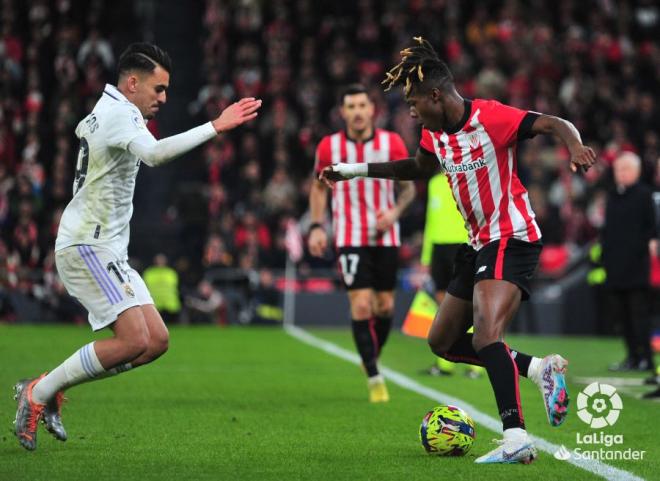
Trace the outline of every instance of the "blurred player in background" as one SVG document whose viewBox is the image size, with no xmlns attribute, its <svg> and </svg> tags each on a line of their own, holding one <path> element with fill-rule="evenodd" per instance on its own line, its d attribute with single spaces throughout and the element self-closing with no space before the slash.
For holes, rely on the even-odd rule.
<svg viewBox="0 0 660 481">
<path fill-rule="evenodd" d="M 368 378 L 369 398 L 371 402 L 386 402 L 390 398 L 383 378 L 379 373 L 377 361 L 391 329 L 394 305 L 394 296 L 400 240 L 398 218 L 415 197 L 413 182 L 398 182 L 400 189 L 395 201 L 395 182 L 387 179 L 355 179 L 332 188 L 333 233 L 342 280 L 348 292 L 351 312 L 353 337 Z M 375 107 L 364 86 L 355 84 L 347 87 L 340 96 L 340 111 L 347 128 L 323 138 L 316 149 L 315 171 L 317 175 L 328 166 L 340 163 L 359 165 L 388 162 L 408 157 L 408 152 L 399 134 L 375 128 L 374 123 Z M 328 245 L 328 236 L 323 225 L 326 216 L 327 190 L 321 182 L 314 180 L 310 194 L 311 223 L 308 239 L 309 252 L 315 256 L 322 256 Z"/>
<path fill-rule="evenodd" d="M 529 297 L 531 279 L 537 267 L 541 248 L 541 236 L 525 190 L 516 173 L 516 143 L 540 133 L 556 135 L 569 148 L 571 170 L 588 169 L 595 161 L 595 152 L 582 144 L 579 133 L 571 123 L 560 118 L 517 109 L 491 100 L 466 100 L 456 91 L 452 74 L 427 40 L 417 37 L 414 45 L 401 51 L 402 61 L 387 73 L 387 89 L 402 83 L 411 115 L 423 124 L 421 143 L 415 158 L 395 162 L 371 164 L 340 164 L 326 167 L 320 178 L 331 186 L 337 181 L 357 177 L 387 178 L 405 180 L 429 178 L 440 168 L 446 173 L 459 209 L 469 228 L 470 243 L 462 246 L 455 260 L 453 276 L 430 332 L 428 341 L 434 353 L 453 361 L 482 365 L 486 368 L 495 396 L 504 431 L 504 439 L 497 448 L 477 459 L 476 463 L 530 463 L 536 456 L 535 446 L 525 429 L 518 382 L 519 374 L 531 378 L 541 389 L 549 422 L 556 426 L 563 422 L 567 414 L 568 398 L 564 374 L 568 362 L 556 354 L 541 359 L 511 350 L 503 341 L 506 328 L 517 311 L 521 301 Z M 474 334 L 466 332 L 474 324 Z"/>
<path fill-rule="evenodd" d="M 74 193 L 62 216 L 55 247 L 57 268 L 66 290 L 89 310 L 89 321 L 94 331 L 109 327 L 114 332 L 112 337 L 89 343 L 51 371 L 33 379 L 20 380 L 15 386 L 17 405 L 15 432 L 21 445 L 30 451 L 36 449 L 37 426 L 40 420 L 57 439 L 64 441 L 68 438 L 61 419 L 62 391 L 78 384 L 118 374 L 155 360 L 168 349 L 168 331 L 142 278 L 127 262 L 130 218 L 136 177 L 142 162 L 152 167 L 163 164 L 209 140 L 256 117 L 262 101 L 247 97 L 229 106 L 213 121 L 174 136 L 157 141 L 147 129 L 146 120 L 153 118 L 166 101 L 171 69 L 170 55 L 153 44 L 137 43 L 129 46 L 119 59 L 117 87 L 108 84 L 92 112 L 79 123 L 76 130 L 80 145 L 74 183 Z"/>
</svg>

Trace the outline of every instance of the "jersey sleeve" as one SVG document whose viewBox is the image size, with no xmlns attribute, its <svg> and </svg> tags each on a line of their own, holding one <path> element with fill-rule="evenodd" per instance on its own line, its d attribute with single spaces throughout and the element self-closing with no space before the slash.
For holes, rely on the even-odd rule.
<svg viewBox="0 0 660 481">
<path fill-rule="evenodd" d="M 390 133 L 390 161 L 402 160 L 410 157 L 409 152 L 401 136 L 395 133 Z"/>
<path fill-rule="evenodd" d="M 509 146 L 518 141 L 531 136 L 531 124 L 526 121 L 525 126 L 530 131 L 525 133 L 523 137 L 519 138 L 518 132 L 524 119 L 530 114 L 538 114 L 502 104 L 496 101 L 487 101 L 484 113 L 480 119 L 490 136 L 498 145 Z"/>
<path fill-rule="evenodd" d="M 140 136 L 151 134 L 147 128 L 143 117 L 137 108 L 126 104 L 119 104 L 111 112 L 111 117 L 107 118 L 106 133 L 106 140 L 109 146 L 127 150 L 130 142 Z"/>
<path fill-rule="evenodd" d="M 331 158 L 330 137 L 324 137 L 318 145 L 316 151 L 315 156 L 314 173 L 319 174 L 326 167 L 331 165 Z"/>
<path fill-rule="evenodd" d="M 431 132 L 427 129 L 425 127 L 422 131 L 419 148 L 431 155 L 435 155 L 435 149 L 433 143 Z"/>
</svg>

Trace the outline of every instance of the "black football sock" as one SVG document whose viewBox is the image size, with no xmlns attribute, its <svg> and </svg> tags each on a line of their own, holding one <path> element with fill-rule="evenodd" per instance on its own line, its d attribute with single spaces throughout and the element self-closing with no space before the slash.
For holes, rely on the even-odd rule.
<svg viewBox="0 0 660 481">
<path fill-rule="evenodd" d="M 493 389 L 504 430 L 512 428 L 520 428 L 525 429 L 524 420 L 521 406 L 518 379 L 518 368 L 506 345 L 501 342 L 496 342 L 481 349 L 478 354 L 486 369 Z"/>
<path fill-rule="evenodd" d="M 511 350 L 511 355 L 515 362 L 518 368 L 519 374 L 524 377 L 528 377 L 528 372 L 530 364 L 532 360 L 532 356 L 524 353 L 518 352 L 520 351 Z"/>
<path fill-rule="evenodd" d="M 483 362 L 479 357 L 472 344 L 473 333 L 466 333 L 449 349 L 444 358 L 450 361 L 475 365 L 484 366 Z M 527 378 L 528 371 L 532 356 L 518 351 L 511 351 L 512 356 L 518 367 L 519 375 Z"/>
<path fill-rule="evenodd" d="M 375 329 L 377 337 L 379 349 L 379 355 L 388 338 L 391 329 L 392 323 L 393 318 L 391 316 L 387 317 L 381 316 L 374 316 L 375 322 Z"/>
<path fill-rule="evenodd" d="M 453 362 L 484 366 L 483 362 L 479 357 L 472 344 L 473 333 L 466 333 L 455 342 L 443 357 L 448 360 Z"/>
<path fill-rule="evenodd" d="M 368 376 L 372 377 L 379 374 L 377 367 L 378 341 L 375 329 L 369 320 L 352 320 L 352 330 L 355 343 L 360 356 Z"/>
</svg>

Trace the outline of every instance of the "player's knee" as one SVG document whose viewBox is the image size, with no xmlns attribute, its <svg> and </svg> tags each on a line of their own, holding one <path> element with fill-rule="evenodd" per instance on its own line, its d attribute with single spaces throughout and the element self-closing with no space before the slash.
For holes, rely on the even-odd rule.
<svg viewBox="0 0 660 481">
<path fill-rule="evenodd" d="M 498 337 L 495 333 L 485 329 L 477 331 L 473 333 L 472 344 L 474 348 L 477 353 L 482 349 L 498 341 Z"/>
<path fill-rule="evenodd" d="M 392 317 L 394 305 L 393 300 L 389 299 L 385 300 L 381 300 L 377 303 L 374 314 L 378 317 Z"/>
<path fill-rule="evenodd" d="M 169 335 L 166 331 L 165 333 L 156 337 L 151 339 L 151 346 L 150 350 L 158 357 L 164 354 L 169 348 Z"/>
<path fill-rule="evenodd" d="M 143 335 L 138 335 L 123 342 L 124 348 L 126 352 L 126 357 L 129 359 L 133 359 L 137 358 L 143 354 L 148 351 L 149 345 L 149 337 L 145 334 Z"/>
<path fill-rule="evenodd" d="M 356 319 L 367 319 L 371 318 L 372 314 L 371 306 L 370 306 L 369 302 L 357 301 L 359 302 L 355 302 L 352 308 L 353 316 Z"/>
<path fill-rule="evenodd" d="M 431 350 L 436 356 L 444 358 L 451 347 L 447 341 L 442 338 L 438 339 L 429 336 L 427 340 L 429 346 Z"/>
</svg>

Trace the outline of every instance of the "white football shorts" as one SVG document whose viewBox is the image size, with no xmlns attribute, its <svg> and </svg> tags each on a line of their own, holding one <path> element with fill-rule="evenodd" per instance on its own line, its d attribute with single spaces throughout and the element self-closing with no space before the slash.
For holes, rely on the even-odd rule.
<svg viewBox="0 0 660 481">
<path fill-rule="evenodd" d="M 56 266 L 60 277 L 69 294 L 78 300 L 89 311 L 88 320 L 93 330 L 97 331 L 113 323 L 123 311 L 131 307 L 149 304 L 155 304 L 141 276 L 124 260 L 120 260 L 110 251 L 100 246 L 80 245 L 75 245 L 55 252 Z"/>
</svg>

